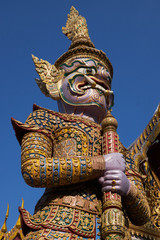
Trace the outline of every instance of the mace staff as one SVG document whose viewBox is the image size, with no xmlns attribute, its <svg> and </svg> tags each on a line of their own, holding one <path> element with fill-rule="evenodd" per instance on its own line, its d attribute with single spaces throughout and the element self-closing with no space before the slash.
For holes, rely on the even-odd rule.
<svg viewBox="0 0 160 240">
<path fill-rule="evenodd" d="M 125 234 L 125 220 L 124 213 L 122 209 L 121 197 L 118 193 L 114 193 L 115 185 L 115 180 L 113 180 L 112 183 L 112 187 L 113 191 L 111 192 L 104 192 L 103 195 L 103 203 L 102 224 L 102 236 L 104 240 L 121 240 L 124 238 Z M 107 113 L 106 117 L 103 119 L 102 124 L 103 137 L 102 144 L 102 149 L 103 155 L 105 155 L 110 153 L 119 152 L 119 137 L 116 131 L 117 129 L 118 124 L 117 120 L 113 117 L 110 110 L 108 110 Z"/>
</svg>

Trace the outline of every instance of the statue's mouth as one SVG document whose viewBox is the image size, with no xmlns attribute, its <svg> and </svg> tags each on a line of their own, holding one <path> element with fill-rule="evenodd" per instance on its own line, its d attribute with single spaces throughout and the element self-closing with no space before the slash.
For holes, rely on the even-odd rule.
<svg viewBox="0 0 160 240">
<path fill-rule="evenodd" d="M 104 80 L 105 79 L 101 79 L 93 76 L 84 75 L 85 79 L 85 81 L 81 82 L 80 81 L 77 85 L 77 88 L 81 91 L 83 91 L 89 89 L 96 89 L 103 93 L 104 95 L 108 95 L 110 93 L 108 92 L 113 92 L 109 90 L 109 88 L 107 84 Z"/>
</svg>

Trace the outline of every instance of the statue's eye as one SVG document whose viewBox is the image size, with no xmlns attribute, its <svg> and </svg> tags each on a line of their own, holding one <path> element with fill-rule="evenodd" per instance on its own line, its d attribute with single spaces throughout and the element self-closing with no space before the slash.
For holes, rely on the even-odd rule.
<svg viewBox="0 0 160 240">
<path fill-rule="evenodd" d="M 96 72 L 97 71 L 93 68 L 79 68 L 77 71 L 86 75 L 94 75 Z"/>
<path fill-rule="evenodd" d="M 94 75 L 96 72 L 94 68 L 87 68 L 86 71 L 87 74 Z"/>
</svg>

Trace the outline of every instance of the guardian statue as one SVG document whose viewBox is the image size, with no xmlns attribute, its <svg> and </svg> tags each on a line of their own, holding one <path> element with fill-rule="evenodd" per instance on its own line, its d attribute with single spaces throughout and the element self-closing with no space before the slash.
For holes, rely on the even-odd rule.
<svg viewBox="0 0 160 240">
<path fill-rule="evenodd" d="M 44 194 L 36 204 L 34 215 L 30 214 L 27 210 L 20 208 L 24 239 L 58 239 L 74 240 L 115 239 L 132 239 L 128 229 L 130 223 L 134 226 L 144 225 L 150 220 L 151 209 L 144 182 L 144 173 L 140 172 L 139 161 L 134 155 L 141 156 L 140 151 L 145 138 L 142 139 L 138 149 L 136 141 L 130 149 L 126 149 L 120 142 L 116 131 L 117 121 L 111 114 L 111 108 L 113 104 L 113 93 L 111 89 L 113 70 L 111 63 L 104 52 L 96 49 L 89 36 L 85 18 L 79 15 L 78 11 L 72 7 L 65 26 L 61 30 L 72 41 L 68 51 L 63 54 L 53 65 L 32 55 L 37 72 L 41 79 L 35 79 L 43 94 L 58 102 L 59 113 L 34 105 L 33 110 L 24 124 L 12 118 L 12 122 L 18 140 L 21 146 L 21 169 L 24 180 L 30 187 L 45 188 Z M 141 166 L 146 169 L 146 161 L 141 162 Z"/>
</svg>

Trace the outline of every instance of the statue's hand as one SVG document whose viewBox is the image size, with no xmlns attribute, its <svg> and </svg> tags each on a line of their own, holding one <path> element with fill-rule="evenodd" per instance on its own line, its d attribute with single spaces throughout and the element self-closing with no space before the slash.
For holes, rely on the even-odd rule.
<svg viewBox="0 0 160 240">
<path fill-rule="evenodd" d="M 130 182 L 126 175 L 120 170 L 109 170 L 111 171 L 106 171 L 103 177 L 100 177 L 99 182 L 101 183 L 102 187 L 102 192 L 109 192 L 109 191 L 117 193 L 121 195 L 122 196 L 126 196 L 128 194 L 130 187 Z"/>
<path fill-rule="evenodd" d="M 115 192 L 121 195 L 122 196 L 126 196 L 129 191 L 130 187 L 130 182 L 124 172 L 125 170 L 126 164 L 125 166 L 125 161 L 122 154 L 118 153 L 110 153 L 112 154 L 104 155 L 106 166 L 105 173 L 104 171 L 104 176 L 100 177 L 99 180 L 102 186 L 102 192 L 108 192 L 110 191 Z"/>
</svg>

